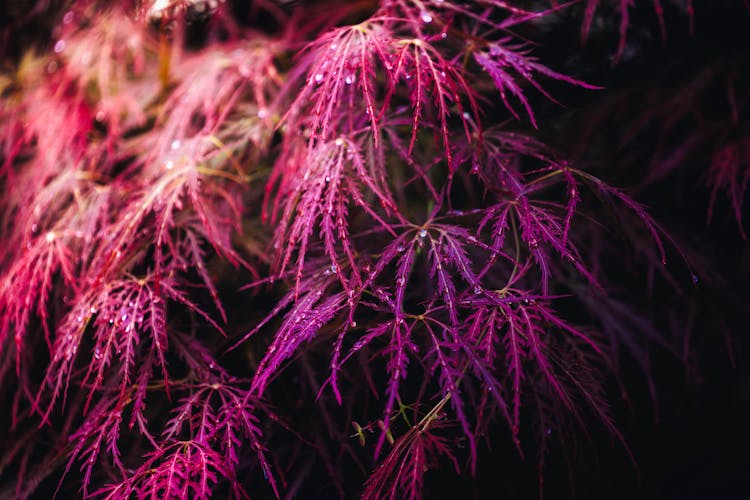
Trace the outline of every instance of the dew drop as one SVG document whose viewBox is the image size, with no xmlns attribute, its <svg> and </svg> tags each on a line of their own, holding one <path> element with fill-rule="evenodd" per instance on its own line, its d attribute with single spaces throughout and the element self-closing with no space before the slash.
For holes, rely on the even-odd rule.
<svg viewBox="0 0 750 500">
<path fill-rule="evenodd" d="M 473 291 L 475 295 L 479 295 L 482 291 L 481 287 L 477 286 L 475 286 L 473 290 Z"/>
<path fill-rule="evenodd" d="M 337 272 L 337 266 L 336 264 L 332 264 L 330 267 L 330 269 L 331 273 L 336 274 Z"/>
<path fill-rule="evenodd" d="M 54 52 L 59 54 L 60 53 L 64 51 L 66 47 L 66 43 L 64 40 L 60 39 L 55 43 L 54 48 Z"/>
<path fill-rule="evenodd" d="M 399 287 L 403 287 L 405 285 L 405 281 L 403 277 L 398 277 L 396 281 L 396 285 Z"/>
<path fill-rule="evenodd" d="M 96 307 L 92 306 L 90 308 L 90 313 L 92 314 L 96 314 L 98 310 L 97 309 Z"/>
<path fill-rule="evenodd" d="M 38 226 L 35 222 L 33 225 L 32 223 L 31 229 L 32 233 L 36 233 L 38 230 Z"/>
<path fill-rule="evenodd" d="M 351 321 L 350 326 L 352 328 L 356 328 L 357 326 L 357 322 L 355 321 Z"/>
<path fill-rule="evenodd" d="M 98 360 L 99 360 L 103 357 L 99 348 L 96 348 L 94 351 L 94 358 Z"/>
<path fill-rule="evenodd" d="M 446 32 L 442 32 L 440 36 L 441 36 L 442 39 L 446 39 L 447 38 L 447 34 Z"/>
<path fill-rule="evenodd" d="M 425 229 L 421 229 L 418 234 L 419 237 L 421 238 L 425 238 L 427 235 L 427 231 Z"/>
<path fill-rule="evenodd" d="M 260 108 L 257 113 L 258 118 L 263 119 L 264 119 L 267 117 L 268 113 L 266 109 L 264 108 Z"/>
<path fill-rule="evenodd" d="M 45 240 L 49 243 L 53 242 L 55 240 L 56 234 L 52 231 L 50 231 L 45 234 Z"/>
<path fill-rule="evenodd" d="M 314 76 L 314 81 L 319 84 L 320 83 L 321 83 L 324 77 L 325 76 L 321 73 L 319 73 Z"/>
<path fill-rule="evenodd" d="M 95 117 L 96 121 L 98 122 L 102 122 L 104 121 L 106 117 L 106 113 L 104 111 L 100 110 L 101 111 L 98 111 Z"/>
<path fill-rule="evenodd" d="M 328 183 L 329 183 L 331 179 L 330 176 L 326 176 L 325 178 L 325 182 Z"/>
<path fill-rule="evenodd" d="M 171 148 L 172 150 L 176 150 L 180 148 L 181 144 L 180 140 L 174 139 L 171 144 Z"/>
<path fill-rule="evenodd" d="M 69 24 L 73 21 L 74 15 L 75 14 L 71 11 L 67 11 L 69 12 L 66 12 L 63 18 L 63 24 Z"/>
<path fill-rule="evenodd" d="M 421 14 L 421 19 L 424 23 L 428 24 L 432 22 L 433 20 L 433 18 L 429 12 L 425 11 L 424 10 Z"/>
<path fill-rule="evenodd" d="M 399 244 L 397 248 L 397 252 L 402 253 L 405 249 L 405 248 L 403 244 Z"/>
<path fill-rule="evenodd" d="M 696 274 L 692 274 L 691 277 L 692 281 L 694 284 L 698 284 L 700 280 L 698 276 Z"/>
<path fill-rule="evenodd" d="M 167 160 L 169 161 L 165 162 L 165 167 L 167 170 L 171 170 L 174 166 L 174 162 L 171 160 Z"/>
<path fill-rule="evenodd" d="M 356 80 L 356 75 L 354 74 L 350 74 L 345 77 L 345 80 L 344 80 L 347 85 L 352 85 Z"/>
</svg>

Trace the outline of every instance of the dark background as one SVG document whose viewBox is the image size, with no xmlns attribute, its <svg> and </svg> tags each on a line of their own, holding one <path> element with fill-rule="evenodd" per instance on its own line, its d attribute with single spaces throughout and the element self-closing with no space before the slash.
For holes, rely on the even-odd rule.
<svg viewBox="0 0 750 500">
<path fill-rule="evenodd" d="M 726 141 L 748 135 L 749 111 L 747 102 L 740 106 L 738 122 L 732 122 L 726 96 L 728 77 L 737 82 L 737 93 L 748 96 L 750 69 L 750 13 L 742 1 L 695 1 L 695 30 L 692 35 L 680 2 L 664 2 L 667 37 L 663 46 L 652 2 L 640 1 L 630 12 L 629 44 L 618 64 L 611 65 L 618 38 L 619 13 L 604 4 L 587 45 L 581 50 L 575 11 L 534 32 L 535 53 L 559 70 L 607 88 L 600 94 L 555 87 L 564 109 L 540 100 L 537 105 L 544 140 L 574 154 L 601 177 L 633 194 L 674 237 L 696 267 L 697 284 L 688 291 L 690 306 L 670 306 L 670 288 L 658 289 L 644 302 L 647 314 L 657 319 L 671 315 L 683 319 L 693 314 L 689 360 L 686 364 L 658 347 L 652 353 L 653 378 L 657 401 L 653 401 L 643 375 L 631 360 L 624 362 L 628 401 L 618 398 L 618 386 L 610 386 L 611 408 L 638 465 L 633 465 L 624 449 L 605 434 L 594 430 L 579 451 L 552 449 L 544 477 L 544 499 L 750 499 L 750 373 L 748 369 L 748 340 L 750 336 L 750 245 L 740 234 L 728 199 L 719 193 L 711 223 L 706 223 L 710 192 L 705 184 L 713 151 Z M 512 498 L 539 498 L 534 456 L 522 460 L 498 447 L 480 457 L 478 481 L 454 482 L 449 490 L 434 489 L 439 497 Z M 621 140 L 656 101 L 678 95 L 692 80 L 716 68 L 716 79 L 695 98 L 681 103 L 689 112 L 662 141 L 659 135 L 674 115 L 669 110 L 646 121 L 634 139 L 623 145 Z M 683 144 L 694 130 L 705 130 L 709 138 L 694 145 L 679 167 L 664 178 L 644 185 L 643 181 L 660 158 Z M 620 113 L 593 118 L 603 110 L 618 109 Z M 750 224 L 750 212 L 745 195 L 744 222 Z M 673 271 L 681 265 L 679 257 L 669 264 Z M 659 326 L 681 330 L 666 320 Z M 589 127 L 595 130 L 591 136 L 580 133 Z"/>
</svg>

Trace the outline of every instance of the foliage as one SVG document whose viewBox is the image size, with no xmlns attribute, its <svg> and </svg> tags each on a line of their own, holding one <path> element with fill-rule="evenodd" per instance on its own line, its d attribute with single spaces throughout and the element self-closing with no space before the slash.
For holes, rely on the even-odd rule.
<svg viewBox="0 0 750 500">
<path fill-rule="evenodd" d="M 684 299 L 691 285 L 691 261 L 641 203 L 569 151 L 547 145 L 547 105 L 559 94 L 574 102 L 608 90 L 543 58 L 529 40 L 547 24 L 573 16 L 586 42 L 604 6 L 597 0 L 561 2 L 426 0 L 384 0 L 377 2 L 222 2 L 189 0 L 41 2 L 2 30 L 6 41 L 37 23 L 51 22 L 53 36 L 7 43 L 0 81 L 0 233 L 0 396 L 6 405 L 0 472 L 7 494 L 25 498 L 44 488 L 104 498 L 294 496 L 318 459 L 341 496 L 351 495 L 345 457 L 355 461 L 363 498 L 420 498 L 427 471 L 440 468 L 473 475 L 487 442 L 538 452 L 540 483 L 550 440 L 595 422 L 629 451 L 606 396 L 624 358 L 634 359 L 651 383 L 649 353 L 654 344 L 673 350 L 673 343 L 644 314 L 637 299 L 617 297 L 618 287 L 645 288 L 655 272 Z M 732 118 L 740 132 L 712 136 L 715 152 L 705 174 L 711 218 L 719 192 L 726 191 L 742 235 L 742 205 L 750 175 L 746 96 L 731 89 Z M 633 138 L 653 118 L 671 135 L 688 98 L 651 105 L 629 130 Z M 610 4 L 619 17 L 615 64 L 627 49 L 630 0 Z M 693 28 L 693 1 L 667 11 L 652 0 L 664 38 L 668 16 L 682 10 Z M 643 177 L 653 183 L 681 165 L 675 161 Z M 635 271 L 624 282 L 611 268 L 624 261 Z M 37 427 L 49 437 L 34 439 Z"/>
</svg>

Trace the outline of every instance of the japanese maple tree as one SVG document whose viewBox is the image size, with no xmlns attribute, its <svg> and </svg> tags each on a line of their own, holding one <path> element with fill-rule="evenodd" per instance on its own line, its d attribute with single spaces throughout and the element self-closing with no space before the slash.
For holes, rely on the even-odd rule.
<svg viewBox="0 0 750 500">
<path fill-rule="evenodd" d="M 700 25 L 701 1 L 366 0 L 362 1 L 63 0 L 8 7 L 8 22 L 2 27 L 0 85 L 0 397 L 5 406 L 0 437 L 0 497 L 44 495 L 125 498 L 293 497 L 306 494 L 398 498 L 436 497 L 426 480 L 435 469 L 474 478 L 489 448 L 513 448 L 518 457 L 533 457 L 541 495 L 547 455 L 598 429 L 628 458 L 631 448 L 609 405 L 628 392 L 623 363 L 634 364 L 657 399 L 650 354 L 655 349 L 690 363 L 690 329 L 651 316 L 643 295 L 667 289 L 677 312 L 691 309 L 696 282 L 712 278 L 698 251 L 650 212 L 639 195 L 688 166 L 690 151 L 712 151 L 699 180 L 707 195 L 702 214 L 730 213 L 744 239 L 743 202 L 750 177 L 746 53 L 694 76 L 671 101 L 657 91 L 639 108 L 627 91 L 609 91 L 607 72 L 636 57 L 631 33 L 653 32 L 667 46 L 673 30 L 692 34 Z M 599 72 L 557 58 L 545 45 L 562 28 L 574 34 L 568 53 L 584 53 L 595 43 L 611 53 Z M 650 13 L 652 25 L 637 31 L 633 10 Z M 709 103 L 716 91 L 728 100 L 723 113 Z M 554 118 L 580 124 L 561 133 Z M 702 104 L 712 111 L 692 114 L 685 108 Z M 584 109 L 586 99 L 600 99 L 598 109 Z"/>
</svg>

